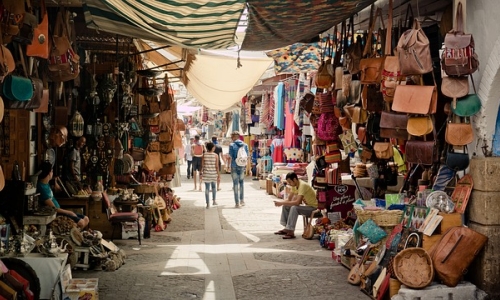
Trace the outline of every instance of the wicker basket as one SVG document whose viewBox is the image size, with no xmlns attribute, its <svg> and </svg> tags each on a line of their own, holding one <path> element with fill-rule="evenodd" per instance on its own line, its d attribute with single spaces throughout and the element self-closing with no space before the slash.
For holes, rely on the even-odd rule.
<svg viewBox="0 0 500 300">
<path fill-rule="evenodd" d="M 401 283 L 411 288 L 418 289 L 427 287 L 432 281 L 434 277 L 434 269 L 431 257 L 429 255 L 423 248 L 407 248 L 397 254 L 394 258 L 393 266 L 396 277 Z"/>
<path fill-rule="evenodd" d="M 375 211 L 365 210 L 356 209 L 356 214 L 358 219 L 361 224 L 367 221 L 368 219 L 372 219 L 378 226 L 394 226 L 400 223 L 403 215 L 403 210 L 379 210 Z"/>
</svg>

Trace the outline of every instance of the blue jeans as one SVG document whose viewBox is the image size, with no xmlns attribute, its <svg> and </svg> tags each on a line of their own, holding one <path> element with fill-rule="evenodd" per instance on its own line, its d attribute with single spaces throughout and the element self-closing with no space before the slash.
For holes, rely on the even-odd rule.
<svg viewBox="0 0 500 300">
<path fill-rule="evenodd" d="M 239 205 L 239 202 L 244 202 L 244 179 L 246 167 L 235 166 L 231 166 L 231 174 L 233 182 L 233 188 L 235 203 Z"/>
<path fill-rule="evenodd" d="M 192 160 L 187 160 L 187 176 L 188 178 L 193 177 L 192 162 Z"/>
<path fill-rule="evenodd" d="M 216 182 L 205 182 L 205 193 L 206 203 L 209 204 L 209 194 L 210 188 L 212 191 L 212 200 L 215 201 L 216 199 Z"/>
</svg>

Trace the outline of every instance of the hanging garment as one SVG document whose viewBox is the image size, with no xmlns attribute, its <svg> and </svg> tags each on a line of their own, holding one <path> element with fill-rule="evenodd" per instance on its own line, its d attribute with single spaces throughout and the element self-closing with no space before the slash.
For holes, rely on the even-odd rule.
<svg viewBox="0 0 500 300">
<path fill-rule="evenodd" d="M 284 124 L 284 112 L 285 114 L 284 105 L 284 83 L 280 82 L 274 90 L 275 98 L 275 104 L 274 119 L 275 127 L 276 127 L 281 130 L 285 129 Z"/>
<path fill-rule="evenodd" d="M 284 144 L 285 148 L 287 148 L 294 147 L 296 144 L 295 139 L 296 141 L 295 135 L 299 132 L 298 127 L 294 120 L 293 113 L 290 109 L 292 102 L 287 102 L 286 105 L 287 106 L 285 120 L 285 127 Z"/>
<path fill-rule="evenodd" d="M 279 138 L 277 138 L 273 140 L 271 145 L 272 157 L 273 163 L 280 163 L 285 162 L 284 158 L 283 139 Z"/>
<path fill-rule="evenodd" d="M 268 129 L 272 129 L 272 128 L 274 125 L 275 121 L 274 116 L 275 106 L 274 93 L 269 93 L 269 105 L 268 124 Z"/>
</svg>

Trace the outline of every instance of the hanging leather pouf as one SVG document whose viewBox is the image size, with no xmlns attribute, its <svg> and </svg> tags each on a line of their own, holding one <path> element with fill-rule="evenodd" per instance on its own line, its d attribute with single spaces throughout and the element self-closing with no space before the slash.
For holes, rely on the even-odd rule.
<svg viewBox="0 0 500 300">
<path fill-rule="evenodd" d="M 83 136 L 84 132 L 84 120 L 81 114 L 77 111 L 76 111 L 73 116 L 70 122 L 69 126 L 70 130 L 70 134 L 75 137 L 79 137 Z"/>
</svg>

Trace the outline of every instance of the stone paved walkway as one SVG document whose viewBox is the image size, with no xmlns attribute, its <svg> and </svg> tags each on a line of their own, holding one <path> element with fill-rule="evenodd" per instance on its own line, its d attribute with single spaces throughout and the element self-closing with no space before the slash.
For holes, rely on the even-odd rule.
<svg viewBox="0 0 500 300">
<path fill-rule="evenodd" d="M 187 179 L 183 171 L 181 187 L 175 189 L 175 193 L 181 197 L 182 208 L 172 214 L 172 221 L 164 232 L 152 232 L 151 238 L 143 240 L 143 245 L 139 246 L 137 240 L 114 240 L 116 244 L 127 252 L 126 264 L 114 272 L 73 270 L 73 277 L 98 277 L 100 299 L 145 299 L 150 300 L 161 299 L 248 300 L 259 299 L 306 299 L 313 300 L 336 299 L 350 300 L 367 298 L 358 288 L 347 283 L 348 270 L 331 259 L 331 252 L 320 247 L 318 240 L 305 240 L 300 237 L 303 225 L 300 217 L 297 226 L 296 239 L 286 240 L 272 233 L 282 228 L 279 224 L 280 209 L 273 206 L 274 196 L 267 195 L 264 190 L 259 188 L 259 182 L 247 177 L 245 184 L 246 207 L 236 209 L 234 205 L 231 178 L 229 174 L 222 174 L 222 190 L 217 193 L 218 206 L 205 208 L 204 192 L 193 191 L 193 181 Z"/>
</svg>

